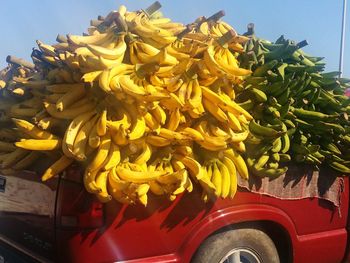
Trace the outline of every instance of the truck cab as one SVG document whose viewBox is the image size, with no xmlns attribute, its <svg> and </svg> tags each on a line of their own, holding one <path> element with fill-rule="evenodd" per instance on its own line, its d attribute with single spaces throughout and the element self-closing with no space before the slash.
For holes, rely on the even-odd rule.
<svg viewBox="0 0 350 263">
<path fill-rule="evenodd" d="M 330 188 L 336 183 L 340 190 L 337 200 L 327 200 L 321 197 L 314 197 L 281 199 L 241 184 L 240 190 L 233 200 L 225 199 L 212 200 L 206 203 L 202 201 L 200 192 L 194 188 L 193 192 L 181 195 L 174 201 L 170 201 L 163 197 L 151 196 L 147 206 L 138 205 L 124 205 L 113 201 L 103 204 L 86 192 L 81 182 L 81 172 L 74 167 L 67 170 L 59 177 L 48 183 L 41 183 L 39 176 L 33 173 L 23 172 L 9 176 L 1 176 L 1 192 L 0 237 L 2 262 L 166 262 L 329 262 L 346 262 L 348 236 L 349 178 L 333 177 Z"/>
</svg>

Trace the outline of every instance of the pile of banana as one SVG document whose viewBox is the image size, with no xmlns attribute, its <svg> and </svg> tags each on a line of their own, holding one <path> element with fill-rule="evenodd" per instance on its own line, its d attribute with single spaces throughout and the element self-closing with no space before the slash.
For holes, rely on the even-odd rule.
<svg viewBox="0 0 350 263">
<path fill-rule="evenodd" d="M 296 43 L 281 36 L 274 43 L 256 37 L 251 26 L 246 34 L 238 35 L 235 30 L 221 19 L 225 13 L 221 11 L 209 17 L 199 17 L 193 23 L 186 25 L 172 21 L 161 14 L 159 1 L 144 10 L 128 11 L 124 5 L 107 15 L 91 21 L 86 33 L 82 35 L 57 35 L 57 43 L 51 45 L 38 41 L 31 55 L 34 64 L 9 56 L 7 60 L 9 66 L 0 72 L 0 169 L 3 174 L 10 174 L 18 170 L 34 169 L 45 160 L 49 162 L 42 175 L 43 182 L 58 175 L 74 162 L 84 168 L 83 181 L 86 189 L 104 203 L 113 199 L 126 204 L 147 204 L 149 195 L 164 196 L 170 200 L 197 187 L 202 191 L 202 199 L 206 201 L 218 198 L 232 198 L 236 195 L 238 175 L 247 180 L 249 172 L 257 176 L 275 178 L 287 172 L 288 162 L 307 163 L 318 169 L 324 163 L 343 174 L 350 174 L 350 121 L 350 100 L 343 94 L 350 86 L 350 79 L 339 78 L 339 72 L 323 72 L 325 64 L 322 57 L 313 57 L 301 50 L 308 42 Z"/>
<path fill-rule="evenodd" d="M 259 39 L 252 35 L 245 47 L 245 52 L 240 55 L 241 66 L 253 71 L 252 75 L 246 78 L 243 84 L 240 84 L 240 91 L 236 98 L 242 107 L 252 113 L 254 120 L 248 125 L 251 133 L 246 142 L 247 146 L 246 158 L 248 167 L 254 175 L 276 177 L 288 171 L 286 165 L 280 165 L 291 160 L 296 162 L 311 164 L 318 170 L 324 162 L 334 169 L 344 174 L 350 173 L 349 136 L 347 135 L 350 127 L 350 123 L 348 119 L 350 101 L 348 97 L 344 96 L 345 90 L 350 87 L 350 80 L 338 77 L 340 72 L 322 73 L 325 65 L 322 61 L 323 57 L 314 57 L 307 54 L 300 49 L 307 44 L 306 40 L 299 43 L 286 39 L 282 36 L 273 43 L 265 40 Z"/>
<path fill-rule="evenodd" d="M 189 25 L 174 22 L 160 14 L 160 3 L 156 2 L 145 10 L 129 11 L 123 6 L 105 16 L 92 21 L 85 35 L 58 35 L 56 44 L 50 45 L 37 40 L 38 48 L 33 50 L 32 57 L 35 67 L 22 62 L 8 64 L 16 69 L 0 77 L 2 122 L 0 148 L 0 164 L 3 173 L 28 168 L 41 155 L 52 161 L 42 176 L 42 180 L 46 181 L 62 172 L 75 161 L 84 167 L 83 181 L 87 191 L 94 194 L 104 203 L 113 198 L 122 203 L 147 205 L 148 194 L 163 195 L 172 200 L 185 191 L 191 192 L 194 187 L 201 187 L 204 201 L 218 197 L 233 198 L 237 189 L 237 175 L 248 179 L 248 169 L 241 154 L 246 151 L 245 141 L 249 134 L 249 123 L 252 119 L 252 115 L 235 102 L 235 89 L 252 71 L 240 67 L 237 58 L 244 50 L 248 37 L 238 35 L 231 26 L 220 20 L 224 13 L 219 12 L 208 18 L 202 16 Z"/>
</svg>

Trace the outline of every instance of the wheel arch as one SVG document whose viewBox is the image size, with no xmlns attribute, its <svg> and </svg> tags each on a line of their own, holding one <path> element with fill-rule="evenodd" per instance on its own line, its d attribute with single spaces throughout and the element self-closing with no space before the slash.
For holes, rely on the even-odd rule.
<svg viewBox="0 0 350 263">
<path fill-rule="evenodd" d="M 292 242 L 291 238 L 289 234 L 283 226 L 276 222 L 267 220 L 259 220 L 255 221 L 249 221 L 231 224 L 223 227 L 215 231 L 206 237 L 199 246 L 196 251 L 197 251 L 201 244 L 209 237 L 218 233 L 225 232 L 230 230 L 241 229 L 257 229 L 262 231 L 269 236 L 272 240 L 278 252 L 280 259 L 283 259 L 283 262 L 288 263 L 293 262 L 293 251 Z"/>
<path fill-rule="evenodd" d="M 186 262 L 190 262 L 195 253 L 203 242 L 205 240 L 210 236 L 216 233 L 239 228 L 253 228 L 262 230 L 270 237 L 275 244 L 281 259 L 289 258 L 288 262 L 292 262 L 293 254 L 293 245 L 297 240 L 297 234 L 292 220 L 287 214 L 278 208 L 266 205 L 241 205 L 222 209 L 210 214 L 194 227 L 194 228 L 187 236 L 178 252 L 181 258 Z"/>
</svg>

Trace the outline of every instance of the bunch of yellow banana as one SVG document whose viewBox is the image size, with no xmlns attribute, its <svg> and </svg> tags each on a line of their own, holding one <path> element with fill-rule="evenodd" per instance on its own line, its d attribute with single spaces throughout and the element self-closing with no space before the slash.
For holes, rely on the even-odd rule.
<svg viewBox="0 0 350 263">
<path fill-rule="evenodd" d="M 0 129 L 0 160 L 1 168 L 23 169 L 29 167 L 41 154 L 45 154 L 50 163 L 41 179 L 45 181 L 59 174 L 74 162 L 81 163 L 85 169 L 83 179 L 86 191 L 95 194 L 103 203 L 113 199 L 126 204 L 140 203 L 147 206 L 148 195 L 162 195 L 173 201 L 179 194 L 192 191 L 194 186 L 202 187 L 204 200 L 214 197 L 234 197 L 237 187 L 237 173 L 247 180 L 248 176 L 246 164 L 240 154 L 246 151 L 244 142 L 248 135 L 248 125 L 253 117 L 235 102 L 235 85 L 241 82 L 251 71 L 240 68 L 237 57 L 246 38 L 238 35 L 231 26 L 221 20 L 222 12 L 208 18 L 197 19 L 194 23 L 186 26 L 163 17 L 159 11 L 160 6 L 158 2 L 143 10 L 131 12 L 123 6 L 98 20 L 92 20 L 87 34 L 58 36 L 56 44 L 50 45 L 37 41 L 38 49 L 33 51 L 32 56 L 35 66 L 18 66 L 10 73 L 2 72 L 0 81 L 1 95 L 0 116 L 10 129 Z M 202 152 L 217 156 L 209 160 L 200 156 Z"/>
</svg>

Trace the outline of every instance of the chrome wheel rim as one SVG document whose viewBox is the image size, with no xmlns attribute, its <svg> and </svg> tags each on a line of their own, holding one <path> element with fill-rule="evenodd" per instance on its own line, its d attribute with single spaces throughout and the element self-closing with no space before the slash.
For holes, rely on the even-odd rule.
<svg viewBox="0 0 350 263">
<path fill-rule="evenodd" d="M 258 255 L 255 251 L 248 248 L 235 248 L 230 251 L 221 259 L 219 263 L 262 263 L 262 262 Z"/>
</svg>

